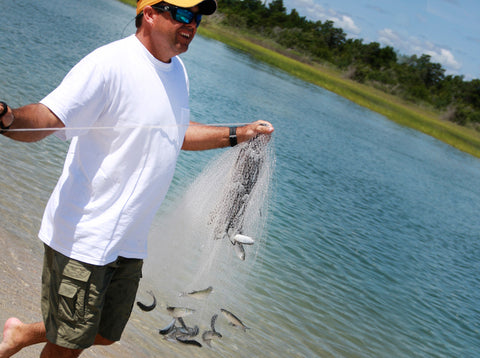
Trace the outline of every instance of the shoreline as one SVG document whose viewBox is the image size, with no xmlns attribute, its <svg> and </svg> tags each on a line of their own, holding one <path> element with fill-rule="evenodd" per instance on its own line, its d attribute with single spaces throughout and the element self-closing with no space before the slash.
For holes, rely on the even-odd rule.
<svg viewBox="0 0 480 358">
<path fill-rule="evenodd" d="M 414 105 L 369 86 L 343 78 L 341 72 L 318 64 L 309 64 L 285 55 L 276 50 L 272 50 L 262 44 L 262 40 L 250 38 L 244 35 L 234 33 L 229 29 L 207 21 L 199 30 L 200 35 L 219 41 L 227 45 L 248 53 L 258 60 L 281 70 L 295 77 L 323 88 L 384 116 L 389 119 L 399 124 L 419 131 L 437 139 L 475 157 L 480 158 L 480 133 L 474 129 L 467 128 L 448 121 L 442 120 L 440 113 Z"/>
</svg>

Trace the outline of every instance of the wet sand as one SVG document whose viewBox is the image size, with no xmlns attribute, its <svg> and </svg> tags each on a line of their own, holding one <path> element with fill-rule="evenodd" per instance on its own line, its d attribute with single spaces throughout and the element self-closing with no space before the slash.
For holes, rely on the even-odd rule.
<svg viewBox="0 0 480 358">
<path fill-rule="evenodd" d="M 6 320 L 13 316 L 24 322 L 33 322 L 41 320 L 40 302 L 41 274 L 43 248 L 40 241 L 31 243 L 31 247 L 25 244 L 25 240 L 15 237 L 0 228 L 0 243 L 3 253 L 0 258 L 0 323 L 3 335 L 3 327 Z M 158 334 L 153 328 L 151 324 L 142 325 L 142 313 L 135 308 L 129 323 L 120 342 L 108 347 L 93 347 L 83 352 L 82 357 L 118 357 L 149 357 L 163 355 L 174 356 L 175 352 L 168 353 L 171 347 L 159 340 Z M 13 357 L 24 358 L 39 357 L 43 344 L 25 348 Z M 159 344 L 165 347 L 158 349 Z"/>
</svg>

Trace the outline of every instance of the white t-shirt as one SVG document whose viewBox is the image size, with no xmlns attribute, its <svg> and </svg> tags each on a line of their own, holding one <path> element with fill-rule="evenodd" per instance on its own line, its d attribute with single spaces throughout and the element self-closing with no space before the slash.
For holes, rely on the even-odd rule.
<svg viewBox="0 0 480 358">
<path fill-rule="evenodd" d="M 176 163 L 189 121 L 188 78 L 182 61 L 175 56 L 169 65 L 155 59 L 136 37 L 132 36 L 99 48 L 80 61 L 68 74 L 58 88 L 41 101 L 62 120 L 66 127 L 66 131 L 58 131 L 56 135 L 65 140 L 71 139 L 62 174 L 47 204 L 39 234 L 40 239 L 54 249 L 72 258 L 95 265 L 103 265 L 113 261 L 119 256 L 131 258 L 146 258 L 148 232 L 154 216 L 166 194 L 174 173 Z"/>
</svg>

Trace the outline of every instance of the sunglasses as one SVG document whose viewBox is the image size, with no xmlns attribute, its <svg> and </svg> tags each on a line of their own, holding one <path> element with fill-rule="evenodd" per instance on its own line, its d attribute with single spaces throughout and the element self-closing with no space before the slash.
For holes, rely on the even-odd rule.
<svg viewBox="0 0 480 358">
<path fill-rule="evenodd" d="M 198 27 L 202 19 L 202 15 L 193 12 L 187 9 L 167 4 L 156 4 L 151 6 L 156 10 L 163 12 L 169 12 L 171 16 L 175 21 L 185 24 L 190 24 L 195 18 L 196 26 Z"/>
</svg>

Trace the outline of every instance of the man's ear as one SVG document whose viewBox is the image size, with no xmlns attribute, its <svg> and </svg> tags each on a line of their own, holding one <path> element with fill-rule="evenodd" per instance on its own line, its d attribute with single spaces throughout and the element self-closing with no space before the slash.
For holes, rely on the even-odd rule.
<svg viewBox="0 0 480 358">
<path fill-rule="evenodd" d="M 156 15 L 157 14 L 151 6 L 146 6 L 143 10 L 143 15 L 144 21 L 151 23 L 153 22 L 154 15 Z"/>
</svg>

